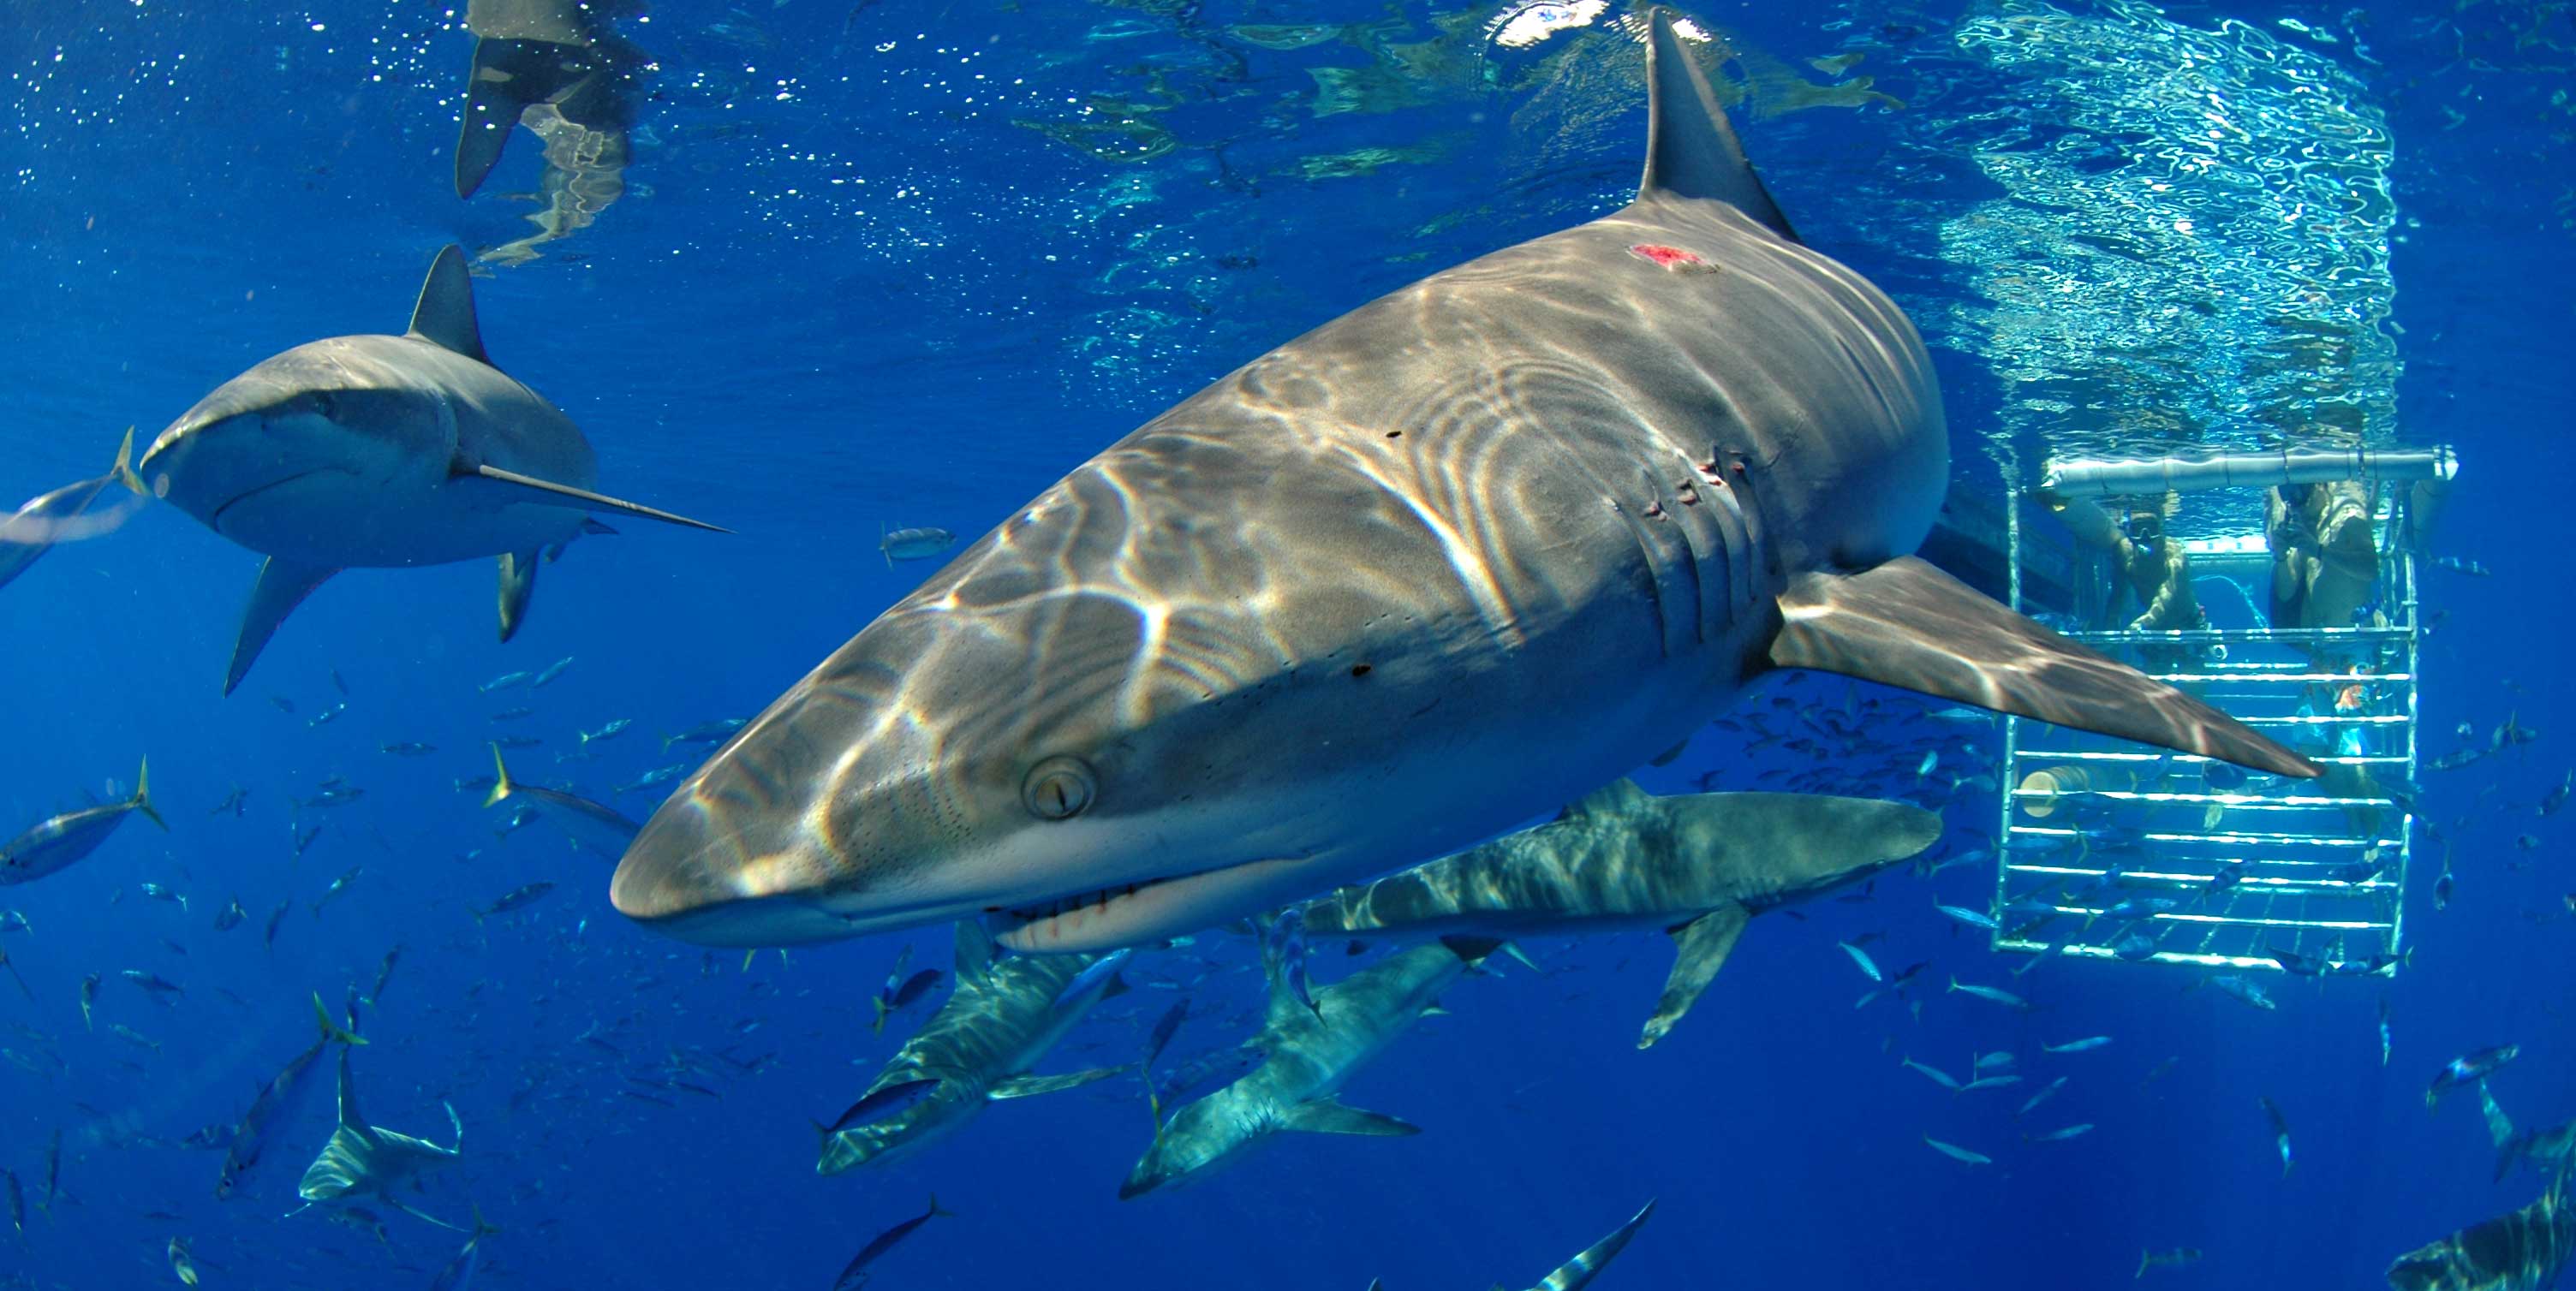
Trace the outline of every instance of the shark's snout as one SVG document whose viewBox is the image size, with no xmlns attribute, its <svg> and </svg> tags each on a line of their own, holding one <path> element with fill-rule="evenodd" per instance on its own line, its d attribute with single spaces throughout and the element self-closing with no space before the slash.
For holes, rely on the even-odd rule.
<svg viewBox="0 0 2576 1291">
<path fill-rule="evenodd" d="M 816 879 L 810 848 L 757 827 L 736 828 L 689 791 L 682 791 L 651 818 L 628 847 L 612 879 L 611 902 L 623 914 L 678 939 L 706 945 L 775 946 L 847 937 L 854 930 L 817 899 L 824 885 Z"/>
</svg>

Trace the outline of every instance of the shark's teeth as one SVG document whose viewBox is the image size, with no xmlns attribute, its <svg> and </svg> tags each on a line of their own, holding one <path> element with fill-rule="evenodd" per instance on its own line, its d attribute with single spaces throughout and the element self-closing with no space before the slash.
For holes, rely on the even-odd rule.
<svg viewBox="0 0 2576 1291">
<path fill-rule="evenodd" d="M 1170 881 L 1161 877 L 1054 899 L 1037 905 L 1007 908 L 1004 913 L 1024 923 L 1039 923 L 1069 913 L 1086 909 L 1104 909 L 1113 901 L 1123 897 L 1131 897 L 1143 890 Z"/>
</svg>

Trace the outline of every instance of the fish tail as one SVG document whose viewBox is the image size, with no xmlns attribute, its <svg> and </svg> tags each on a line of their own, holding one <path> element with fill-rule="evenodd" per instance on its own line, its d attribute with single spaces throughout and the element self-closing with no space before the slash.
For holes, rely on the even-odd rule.
<svg viewBox="0 0 2576 1291">
<path fill-rule="evenodd" d="M 929 1199 L 928 1217 L 956 1217 L 956 1212 L 945 1210 L 939 1205 L 934 1192 Z"/>
<path fill-rule="evenodd" d="M 354 1015 L 346 1027 L 334 1019 L 316 991 L 311 998 L 318 1018 L 323 1041 L 338 1041 L 346 1045 L 365 1045 L 370 1041 L 354 1032 Z"/>
<path fill-rule="evenodd" d="M 508 797 L 516 787 L 511 780 L 497 742 L 492 742 L 491 746 L 496 768 L 496 782 L 483 802 L 487 808 L 497 805 Z"/>
<path fill-rule="evenodd" d="M 2142 1250 L 2141 1258 L 2136 1271 L 2133 1275 L 2133 1280 L 2142 1279 L 2144 1273 L 2152 1264 L 2152 1251 Z"/>
<path fill-rule="evenodd" d="M 478 1239 L 483 1236 L 502 1233 L 504 1230 L 497 1226 L 489 1223 L 481 1214 L 478 1205 L 473 1208 L 473 1238 Z"/>
<path fill-rule="evenodd" d="M 111 477 L 139 496 L 150 496 L 149 491 L 131 465 L 131 453 L 135 427 L 128 426 L 111 469 Z"/>
<path fill-rule="evenodd" d="M 168 825 L 151 804 L 148 794 L 148 756 L 140 763 L 136 791 L 129 805 L 167 833 Z"/>
<path fill-rule="evenodd" d="M 882 996 L 871 999 L 875 1009 L 875 1015 L 871 1029 L 873 1034 L 882 1034 L 890 1009 Z"/>
</svg>

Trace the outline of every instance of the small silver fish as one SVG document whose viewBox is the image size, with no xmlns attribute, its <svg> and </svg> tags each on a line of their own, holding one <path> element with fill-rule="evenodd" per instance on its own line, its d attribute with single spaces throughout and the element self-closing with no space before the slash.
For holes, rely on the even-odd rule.
<svg viewBox="0 0 2576 1291">
<path fill-rule="evenodd" d="M 910 527 L 881 532 L 881 550 L 890 569 L 896 560 L 915 560 L 929 558 L 940 554 L 956 544 L 957 536 L 952 532 L 938 527 Z"/>
<path fill-rule="evenodd" d="M 1949 980 L 1946 993 L 1964 993 L 2021 1011 L 2030 1011 L 2034 1006 L 2027 1000 L 2001 988 L 1972 984 L 1962 984 L 1953 975 Z"/>
<path fill-rule="evenodd" d="M 1926 1134 L 1922 1140 L 1933 1149 L 1948 1157 L 1970 1165 L 1992 1165 L 1992 1158 L 1972 1150 L 1932 1138 Z"/>
<path fill-rule="evenodd" d="M 1882 972 L 1865 950 L 1849 942 L 1837 943 L 1847 954 L 1861 971 L 1873 982 L 1883 982 L 1884 978 Z"/>
</svg>

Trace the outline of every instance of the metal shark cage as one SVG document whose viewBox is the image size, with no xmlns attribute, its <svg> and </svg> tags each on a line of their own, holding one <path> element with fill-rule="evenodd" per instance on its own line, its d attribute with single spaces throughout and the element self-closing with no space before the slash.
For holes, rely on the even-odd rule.
<svg viewBox="0 0 2576 1291">
<path fill-rule="evenodd" d="M 2320 779 L 2297 782 L 2013 717 L 2003 722 L 1993 949 L 2243 969 L 2392 975 L 2402 958 L 2405 884 L 2413 857 L 2411 801 L 2417 749 L 2421 635 L 2412 526 L 2431 495 L 2415 481 L 2448 481 L 2456 466 L 2447 449 L 2398 452 L 2288 452 L 2145 460 L 2051 461 L 2040 490 L 2011 498 L 2004 517 L 2010 601 L 2072 626 L 2066 635 L 2200 697 L 2326 766 Z M 2260 490 L 2268 485 L 2354 479 L 2375 481 L 2370 521 L 2377 563 L 2376 604 L 2348 627 L 2270 627 L 2261 606 L 2273 575 Z M 2056 508 L 2094 506 L 2089 497 L 2155 497 L 2191 491 L 2197 536 L 2181 540 L 2201 602 L 2256 625 L 2161 632 L 2125 626 L 2110 558 L 2026 532 L 2024 495 Z M 2048 571 L 2043 604 L 2023 606 L 2026 568 Z"/>
</svg>

